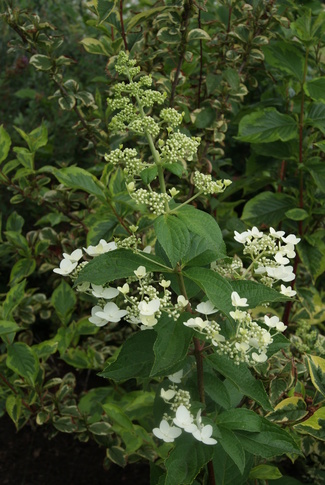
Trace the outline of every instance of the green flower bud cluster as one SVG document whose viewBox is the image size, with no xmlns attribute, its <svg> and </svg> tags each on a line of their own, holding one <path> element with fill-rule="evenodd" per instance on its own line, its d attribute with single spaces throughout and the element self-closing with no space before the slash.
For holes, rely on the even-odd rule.
<svg viewBox="0 0 325 485">
<path fill-rule="evenodd" d="M 129 76 L 132 78 L 137 75 L 140 71 L 140 67 L 134 67 L 136 63 L 136 60 L 132 60 L 128 58 L 130 57 L 123 51 L 120 51 L 117 62 L 115 66 L 115 70 L 120 74 L 124 74 L 129 77 Z"/>
<path fill-rule="evenodd" d="M 122 151 L 122 147 L 114 150 L 108 154 L 105 154 L 104 158 L 108 162 L 114 165 L 120 164 L 124 166 L 124 172 L 127 177 L 127 181 L 131 181 L 135 176 L 139 176 L 141 172 L 147 165 L 138 158 L 137 157 L 138 153 L 137 153 L 136 149 L 127 148 Z"/>
<path fill-rule="evenodd" d="M 206 175 L 196 171 L 193 176 L 193 183 L 197 189 L 201 191 L 206 195 L 211 194 L 222 193 L 231 183 L 229 179 L 213 181 L 212 176 L 209 174 Z"/>
<path fill-rule="evenodd" d="M 129 129 L 134 132 L 138 134 L 144 135 L 145 133 L 149 134 L 154 137 L 158 135 L 160 130 L 158 125 L 151 116 L 147 116 L 144 118 L 137 118 L 130 122 L 128 126 Z"/>
<path fill-rule="evenodd" d="M 176 132 L 172 133 L 164 145 L 161 149 L 161 160 L 165 163 L 176 163 L 185 159 L 188 160 L 192 160 L 194 155 L 196 154 L 200 143 L 200 137 L 189 137 L 181 132 Z"/>
<path fill-rule="evenodd" d="M 151 210 L 154 214 L 159 215 L 163 214 L 165 211 L 165 204 L 172 198 L 168 194 L 164 193 L 160 193 L 152 192 L 141 188 L 131 193 L 130 192 L 131 197 L 135 200 L 137 204 L 144 204 L 148 206 L 149 210 Z"/>
<path fill-rule="evenodd" d="M 177 112 L 174 108 L 164 108 L 166 109 L 162 109 L 160 113 L 160 117 L 165 123 L 174 128 L 175 127 L 179 126 L 182 122 L 184 114 L 184 113 L 181 114 Z"/>
</svg>

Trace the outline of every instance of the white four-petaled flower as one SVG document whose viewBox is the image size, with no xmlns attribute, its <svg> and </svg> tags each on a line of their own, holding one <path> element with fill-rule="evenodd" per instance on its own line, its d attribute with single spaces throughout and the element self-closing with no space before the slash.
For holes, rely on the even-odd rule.
<svg viewBox="0 0 325 485">
<path fill-rule="evenodd" d="M 115 242 L 111 242 L 109 243 L 107 242 L 103 239 L 101 239 L 99 243 L 95 246 L 90 245 L 86 248 L 84 248 L 85 252 L 90 256 L 94 257 L 108 252 L 117 249 L 117 246 Z"/>
<path fill-rule="evenodd" d="M 163 440 L 166 442 L 174 442 L 175 438 L 177 438 L 182 433 L 181 429 L 174 426 L 170 426 L 169 424 L 166 420 L 162 420 L 160 424 L 159 428 L 154 428 L 153 431 L 154 435 Z"/>
<path fill-rule="evenodd" d="M 248 306 L 246 298 L 241 298 L 237 292 L 232 292 L 231 297 L 232 305 L 235 307 L 244 307 Z"/>
<path fill-rule="evenodd" d="M 104 308 L 94 314 L 96 316 L 102 319 L 106 320 L 106 322 L 116 323 L 120 321 L 122 317 L 123 317 L 129 313 L 125 310 L 120 310 L 116 304 L 112 302 L 108 302 L 104 307 Z"/>
<path fill-rule="evenodd" d="M 215 313 L 218 311 L 210 300 L 205 301 L 207 302 L 201 302 L 201 303 L 197 305 L 196 310 L 200 313 L 207 315 Z"/>
</svg>

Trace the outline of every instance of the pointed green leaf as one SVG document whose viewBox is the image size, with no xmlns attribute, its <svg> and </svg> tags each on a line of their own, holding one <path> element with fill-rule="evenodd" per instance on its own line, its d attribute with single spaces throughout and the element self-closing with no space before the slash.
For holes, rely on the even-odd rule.
<svg viewBox="0 0 325 485">
<path fill-rule="evenodd" d="M 292 422 L 300 420 L 308 414 L 305 401 L 301 397 L 297 396 L 293 396 L 283 400 L 275 406 L 274 411 L 268 413 L 266 417 L 271 421 L 282 423 Z"/>
<path fill-rule="evenodd" d="M 252 469 L 249 475 L 249 478 L 253 480 L 277 480 L 277 479 L 282 477 L 282 475 L 279 469 L 275 466 L 262 464 L 257 466 Z"/>
<path fill-rule="evenodd" d="M 20 376 L 29 379 L 34 383 L 39 369 L 39 364 L 38 359 L 36 355 L 32 349 L 26 344 L 22 342 L 16 342 L 8 346 L 8 350 L 6 362 L 7 366 L 16 373 Z"/>
<path fill-rule="evenodd" d="M 0 320 L 0 336 L 9 334 L 17 331 L 22 329 L 15 323 L 16 322 L 10 321 Z"/>
<path fill-rule="evenodd" d="M 140 377 L 145 378 L 149 377 L 154 362 L 154 358 L 153 346 L 156 339 L 156 332 L 153 330 L 145 330 L 132 334 L 123 345 L 115 361 L 108 364 L 105 368 L 99 375 L 103 377 L 117 381 L 117 382 L 133 378 L 137 378 Z"/>
<path fill-rule="evenodd" d="M 24 298 L 25 294 L 24 289 L 26 284 L 26 280 L 24 280 L 19 283 L 13 286 L 7 294 L 5 300 L 3 304 L 3 319 L 7 319 L 11 318 L 13 310 L 19 305 Z"/>
<path fill-rule="evenodd" d="M 175 448 L 171 452 L 165 462 L 166 470 L 167 468 L 166 484 L 171 485 L 191 485 L 201 469 L 207 462 L 211 460 L 213 452 L 213 446 L 208 446 L 196 440 L 187 433 L 183 433 L 177 440 Z"/>
<path fill-rule="evenodd" d="M 0 163 L 6 159 L 8 155 L 10 149 L 11 143 L 11 139 L 9 135 L 5 129 L 4 130 L 3 125 L 1 125 L 0 128 Z"/>
<path fill-rule="evenodd" d="M 190 245 L 190 238 L 189 231 L 186 224 L 182 222 L 179 218 L 174 215 L 165 214 L 159 216 L 154 223 L 155 232 L 157 239 L 164 250 L 173 268 L 184 257 Z"/>
<path fill-rule="evenodd" d="M 10 418 L 11 418 L 15 425 L 17 430 L 18 430 L 19 417 L 20 418 L 21 417 L 22 405 L 22 400 L 21 396 L 17 395 L 9 395 L 6 400 L 6 410 Z"/>
<path fill-rule="evenodd" d="M 92 54 L 95 54 L 109 56 L 112 54 L 108 51 L 105 45 L 102 41 L 99 40 L 94 38 L 87 37 L 83 39 L 80 42 L 84 47 L 86 51 Z"/>
<path fill-rule="evenodd" d="M 51 298 L 51 302 L 55 310 L 63 325 L 68 325 L 69 321 L 77 301 L 75 292 L 65 280 L 62 280 L 60 284 L 54 291 Z"/>
<path fill-rule="evenodd" d="M 290 115 L 280 113 L 274 108 L 267 108 L 262 111 L 257 111 L 247 115 L 242 118 L 239 124 L 239 130 L 237 139 L 244 142 L 255 143 L 266 143 L 273 142 L 277 140 L 286 141 L 297 137 L 298 129 L 297 121 Z"/>
<path fill-rule="evenodd" d="M 311 97 L 314 100 L 318 102 L 325 102 L 325 78 L 323 77 L 318 77 L 320 78 L 315 78 L 309 81 L 304 85 L 304 89 L 307 95 Z"/>
<path fill-rule="evenodd" d="M 191 316 L 186 313 L 182 313 L 180 317 L 176 321 L 171 317 L 164 313 L 155 327 L 157 337 L 153 348 L 155 356 L 155 361 L 151 371 L 151 376 L 160 375 L 166 375 L 170 374 L 177 363 L 185 359 L 187 355 L 188 349 L 192 339 L 193 331 L 184 325 L 183 322 L 188 320 Z"/>
<path fill-rule="evenodd" d="M 249 472 L 253 464 L 253 456 L 246 452 L 245 455 L 245 459 L 246 463 L 244 472 L 242 473 L 234 463 L 234 462 L 229 455 L 223 448 L 219 442 L 214 448 L 214 452 L 213 461 L 216 483 L 216 485 L 243 485 L 247 483 Z"/>
<path fill-rule="evenodd" d="M 10 285 L 16 284 L 17 283 L 24 278 L 25 278 L 33 273 L 36 267 L 36 263 L 34 259 L 26 258 L 22 258 L 16 262 L 12 268 L 10 275 Z"/>
<path fill-rule="evenodd" d="M 93 195 L 97 196 L 100 201 L 106 201 L 105 195 L 100 183 L 96 177 L 85 170 L 81 168 L 77 167 L 69 167 L 61 169 L 52 169 L 51 171 L 54 175 L 59 181 L 61 183 L 70 188 L 82 190 Z"/>
<path fill-rule="evenodd" d="M 259 403 L 265 410 L 269 411 L 273 410 L 265 390 L 261 381 L 255 379 L 246 365 L 242 364 L 236 365 L 228 356 L 215 354 L 209 355 L 206 359 L 210 365 L 222 375 L 227 378 L 245 395 Z"/>
<path fill-rule="evenodd" d="M 102 405 L 102 406 L 107 416 L 113 421 L 113 425 L 116 424 L 120 427 L 128 430 L 133 431 L 134 427 L 132 422 L 119 405 L 111 403 L 106 403 Z"/>
<path fill-rule="evenodd" d="M 234 291 L 235 291 L 242 297 L 247 298 L 247 302 L 250 308 L 254 308 L 264 303 L 279 302 L 285 302 L 291 299 L 283 295 L 277 291 L 262 284 L 253 281 L 245 280 L 231 281 L 231 285 Z"/>
<path fill-rule="evenodd" d="M 325 104 L 323 103 L 312 103 L 309 107 L 307 111 L 307 116 L 305 119 L 305 124 L 317 128 L 324 134 L 325 134 Z"/>
<path fill-rule="evenodd" d="M 295 425 L 293 429 L 299 433 L 304 434 L 308 434 L 320 440 L 325 441 L 325 407 L 323 406 L 315 411 L 313 415 L 307 420 Z"/>
<path fill-rule="evenodd" d="M 315 283 L 318 277 L 324 273 L 325 269 L 325 254 L 323 250 L 325 248 L 311 245 L 308 241 L 304 240 L 299 243 L 297 247 L 297 251 L 302 262 L 311 276 L 314 283 Z"/>
<path fill-rule="evenodd" d="M 96 257 L 85 266 L 80 272 L 76 281 L 76 284 L 86 281 L 100 285 L 107 283 L 116 279 L 125 278 L 129 276 L 134 276 L 134 271 L 140 266 L 145 266 L 147 271 L 157 271 L 162 272 L 168 269 L 156 256 L 141 252 L 136 254 L 127 249 L 117 249 Z"/>
<path fill-rule="evenodd" d="M 190 230 L 190 232 L 199 236 L 209 245 L 210 249 L 217 253 L 216 259 L 221 259 L 226 256 L 226 250 L 221 231 L 219 226 L 214 218 L 209 214 L 195 208 L 195 207 L 187 205 L 180 208 L 177 212 L 178 219 L 185 223 Z"/>
<path fill-rule="evenodd" d="M 302 51 L 297 47 L 288 42 L 282 41 L 278 41 L 280 42 L 275 42 L 266 46 L 263 46 L 263 51 L 265 55 L 265 59 L 267 63 L 276 68 L 287 74 L 295 76 L 301 82 L 303 78 L 304 68 L 304 55 Z"/>
<path fill-rule="evenodd" d="M 198 28 L 196 28 L 189 31 L 187 39 L 188 42 L 198 40 L 211 40 L 211 38 L 208 33 L 204 31 L 205 30 Z"/>
<path fill-rule="evenodd" d="M 267 223 L 270 226 L 276 226 L 279 222 L 283 220 L 283 213 L 296 207 L 296 200 L 294 198 L 282 193 L 276 193 L 265 191 L 250 199 L 245 205 L 242 216 L 242 220 L 251 224 L 252 225 L 259 225 Z"/>
<path fill-rule="evenodd" d="M 73 109 L 76 104 L 76 100 L 75 96 L 71 95 L 67 95 L 63 97 L 60 97 L 58 100 L 59 105 L 62 110 L 69 110 Z"/>
<path fill-rule="evenodd" d="M 313 355 L 307 355 L 307 359 L 310 376 L 313 384 L 318 391 L 325 397 L 325 359 L 321 357 Z"/>
<path fill-rule="evenodd" d="M 241 473 L 243 474 L 245 469 L 246 462 L 245 457 L 245 451 L 235 433 L 231 430 L 221 426 L 219 426 L 218 429 L 221 434 L 221 436 L 219 440 L 220 444 L 225 451 L 237 466 Z"/>
<path fill-rule="evenodd" d="M 231 299 L 232 287 L 228 281 L 216 272 L 205 268 L 198 268 L 194 267 L 192 268 L 188 268 L 184 273 L 185 276 L 193 281 L 204 290 L 208 298 L 214 305 L 218 309 L 229 316 L 229 312 L 233 310 Z"/>
<path fill-rule="evenodd" d="M 115 6 L 115 1 L 113 0 L 97 0 L 96 3 L 96 8 L 99 18 L 99 23 L 100 23 L 104 22 L 111 13 L 113 10 Z"/>
</svg>

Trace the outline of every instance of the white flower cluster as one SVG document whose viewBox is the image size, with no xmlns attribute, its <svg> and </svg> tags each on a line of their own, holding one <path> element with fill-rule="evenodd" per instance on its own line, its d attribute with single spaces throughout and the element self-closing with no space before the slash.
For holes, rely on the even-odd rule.
<svg viewBox="0 0 325 485">
<path fill-rule="evenodd" d="M 226 179 L 224 180 L 212 180 L 212 176 L 209 174 L 203 174 L 196 170 L 193 176 L 193 183 L 197 189 L 206 195 L 210 194 L 214 194 L 221 193 L 232 183 L 231 180 Z"/>
<path fill-rule="evenodd" d="M 161 397 L 170 404 L 172 411 L 175 411 L 175 416 L 173 417 L 165 415 L 158 428 L 154 428 L 153 431 L 154 435 L 166 442 L 174 442 L 175 438 L 179 437 L 183 431 L 192 434 L 195 439 L 209 445 L 214 445 L 218 441 L 211 437 L 213 432 L 213 428 L 210 424 L 204 425 L 201 415 L 201 408 L 197 413 L 195 419 L 190 410 L 190 397 L 188 391 L 178 390 L 177 386 L 173 385 L 167 391 L 161 388 Z M 183 370 L 168 377 L 173 383 L 179 383 L 183 374 Z"/>
<path fill-rule="evenodd" d="M 164 145 L 161 148 L 161 160 L 165 163 L 175 163 L 180 162 L 183 160 L 192 160 L 194 155 L 196 154 L 201 140 L 197 137 L 189 137 L 186 135 L 177 131 L 177 132 L 171 134 Z"/>
<path fill-rule="evenodd" d="M 295 275 L 289 259 L 295 257 L 295 247 L 301 239 L 292 234 L 285 236 L 284 231 L 275 231 L 271 226 L 268 234 L 259 231 L 257 227 L 255 227 L 239 234 L 236 230 L 234 239 L 238 242 L 244 245 L 243 253 L 250 256 L 253 262 L 253 267 L 256 275 L 262 275 L 261 281 L 268 286 L 273 286 L 273 284 L 279 281 L 290 282 L 295 279 Z M 281 286 L 281 293 L 287 296 L 293 296 L 297 293 L 289 287 Z"/>
<path fill-rule="evenodd" d="M 127 186 L 130 196 L 134 199 L 137 204 L 143 204 L 147 205 L 150 211 L 157 215 L 163 214 L 165 211 L 165 205 L 171 200 L 171 196 L 165 193 L 159 193 L 144 189 L 141 188 L 135 191 L 135 186 L 134 182 L 130 182 Z"/>
<path fill-rule="evenodd" d="M 201 303 L 196 307 L 196 311 L 206 316 L 204 320 L 200 317 L 191 318 L 184 323 L 184 325 L 194 329 L 202 335 L 215 347 L 217 352 L 227 355 L 237 363 L 244 362 L 249 365 L 253 365 L 267 361 L 267 348 L 272 343 L 273 338 L 269 331 L 253 321 L 251 315 L 246 311 L 240 310 L 239 307 L 248 307 L 247 299 L 239 296 L 237 292 L 232 292 L 231 299 L 234 310 L 230 312 L 230 316 L 236 321 L 237 326 L 236 335 L 232 338 L 227 340 L 221 333 L 221 326 L 215 321 L 208 320 L 207 316 L 217 312 L 217 310 L 210 301 Z M 276 316 L 271 317 L 265 316 L 263 323 L 270 329 L 275 329 L 277 333 L 283 331 L 287 328 Z"/>
<path fill-rule="evenodd" d="M 169 316 L 175 320 L 179 317 L 180 313 L 188 303 L 182 296 L 179 296 L 175 306 L 171 301 L 171 293 L 168 289 L 172 282 L 161 279 L 159 285 L 163 290 L 163 295 L 153 284 L 152 274 L 148 272 L 144 266 L 140 266 L 134 273 L 135 277 L 129 278 L 127 283 L 117 289 L 124 295 L 124 302 L 128 315 L 125 319 L 130 323 L 135 324 L 139 324 L 142 330 L 153 328 L 157 323 L 162 311 L 166 312 Z M 133 282 L 135 278 L 137 282 L 136 290 L 132 296 L 130 286 Z"/>
<path fill-rule="evenodd" d="M 83 253 L 81 249 L 75 249 L 71 254 L 63 253 L 63 259 L 60 263 L 59 268 L 52 269 L 54 270 L 52 271 L 63 276 L 69 275 L 75 277 L 80 270 L 80 266 L 85 266 L 86 262 L 77 264 L 83 256 Z M 93 246 L 91 245 L 86 248 L 83 248 L 88 255 L 93 257 L 108 252 L 117 248 L 116 243 L 114 242 L 107 243 L 105 240 L 101 239 L 97 246 Z"/>
</svg>

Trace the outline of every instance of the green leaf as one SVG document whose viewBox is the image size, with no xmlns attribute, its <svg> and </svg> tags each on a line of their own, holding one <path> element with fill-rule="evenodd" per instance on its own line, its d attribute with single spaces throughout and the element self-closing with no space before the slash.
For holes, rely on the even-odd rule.
<svg viewBox="0 0 325 485">
<path fill-rule="evenodd" d="M 311 276 L 314 283 L 315 283 L 318 277 L 324 273 L 325 269 L 325 254 L 323 250 L 325 248 L 311 245 L 308 241 L 304 240 L 299 243 L 297 247 L 298 254 L 303 264 Z"/>
<path fill-rule="evenodd" d="M 286 424 L 289 422 L 293 422 L 298 421 L 307 415 L 308 413 L 304 399 L 298 396 L 294 396 L 285 399 L 276 405 L 273 411 L 266 416 L 270 421 L 275 422 Z"/>
<path fill-rule="evenodd" d="M 265 410 L 270 411 L 272 410 L 272 408 L 265 390 L 261 381 L 255 379 L 246 365 L 242 364 L 237 365 L 228 357 L 224 355 L 214 354 L 207 357 L 206 359 L 209 364 L 222 375 L 228 379 L 245 395 L 259 403 Z"/>
<path fill-rule="evenodd" d="M 175 27 L 163 27 L 158 31 L 157 35 L 157 39 L 162 43 L 174 45 L 172 44 L 179 44 L 181 41 L 181 34 L 179 28 Z"/>
<path fill-rule="evenodd" d="M 228 410 L 231 406 L 230 398 L 228 390 L 223 381 L 217 377 L 215 373 L 209 372 L 208 373 L 209 367 L 204 371 L 204 390 L 209 397 L 216 403 Z"/>
<path fill-rule="evenodd" d="M 78 369 L 91 369 L 92 365 L 89 358 L 88 357 L 86 352 L 80 349 L 76 348 L 69 348 L 66 353 L 63 354 L 59 357 L 68 364 Z"/>
<path fill-rule="evenodd" d="M 313 384 L 318 391 L 325 397 L 325 359 L 321 357 L 314 355 L 307 355 L 307 359 L 310 376 Z"/>
<path fill-rule="evenodd" d="M 218 429 L 221 434 L 220 441 L 219 439 L 220 444 L 226 452 L 236 465 L 242 474 L 244 473 L 246 463 L 245 456 L 245 451 L 235 433 L 231 430 L 221 426 L 219 426 Z"/>
<path fill-rule="evenodd" d="M 2 315 L 4 319 L 10 319 L 13 312 L 25 297 L 25 290 L 26 280 L 24 280 L 12 287 L 7 294 L 5 300 L 3 304 L 3 315 Z"/>
<path fill-rule="evenodd" d="M 175 267 L 178 262 L 180 262 L 185 255 L 190 245 L 190 237 L 187 225 L 174 215 L 164 214 L 155 219 L 154 226 L 156 236 L 159 243 L 164 250 L 172 266 Z"/>
<path fill-rule="evenodd" d="M 226 255 L 226 250 L 221 231 L 219 226 L 213 217 L 207 213 L 197 209 L 192 206 L 187 205 L 180 208 L 177 212 L 178 219 L 185 223 L 191 232 L 197 235 L 208 245 L 209 249 L 216 253 L 215 259 L 223 259 Z"/>
<path fill-rule="evenodd" d="M 107 209 L 104 214 L 100 211 L 96 212 L 97 213 L 86 218 L 85 222 L 89 230 L 87 236 L 87 245 L 97 245 L 102 238 L 106 241 L 111 241 L 112 237 L 115 228 L 118 224 L 118 221 L 115 215 L 107 213 Z"/>
<path fill-rule="evenodd" d="M 253 480 L 277 480 L 277 479 L 282 477 L 282 475 L 279 469 L 275 466 L 262 464 L 257 466 L 252 469 L 249 475 L 249 478 Z"/>
<path fill-rule="evenodd" d="M 39 54 L 35 54 L 37 55 L 34 55 L 30 58 L 29 63 L 34 66 L 37 70 L 46 71 L 51 69 L 53 65 L 52 60 L 47 56 Z"/>
<path fill-rule="evenodd" d="M 118 427 L 133 431 L 134 427 L 132 422 L 119 405 L 111 403 L 107 403 L 102 405 L 103 408 L 107 416 L 113 421 L 113 425 L 117 423 Z"/>
<path fill-rule="evenodd" d="M 75 433 L 78 429 L 78 425 L 75 421 L 75 419 L 71 416 L 65 416 L 59 417 L 55 416 L 52 422 L 53 422 L 53 426 L 59 431 L 65 433 Z"/>
<path fill-rule="evenodd" d="M 27 148 L 21 147 L 14 147 L 13 150 L 16 154 L 18 161 L 27 169 L 34 170 L 34 153 L 30 152 Z M 15 177 L 16 178 L 17 176 L 17 171 Z"/>
<path fill-rule="evenodd" d="M 15 211 L 10 214 L 10 215 L 7 220 L 6 225 L 6 231 L 11 231 L 20 233 L 24 225 L 24 218 Z"/>
<path fill-rule="evenodd" d="M 307 82 L 304 86 L 304 90 L 306 94 L 316 101 L 325 102 L 325 79 L 322 77 L 318 77 L 320 78 L 315 78 Z"/>
<path fill-rule="evenodd" d="M 0 128 L 0 163 L 6 159 L 8 155 L 10 149 L 11 143 L 11 139 L 9 135 L 5 129 L 4 130 L 3 125 L 1 125 Z"/>
<path fill-rule="evenodd" d="M 84 47 L 86 51 L 92 54 L 95 54 L 109 56 L 112 54 L 108 51 L 105 45 L 102 41 L 99 40 L 94 38 L 87 37 L 83 39 L 80 42 Z"/>
<path fill-rule="evenodd" d="M 265 55 L 265 59 L 267 63 L 274 67 L 279 69 L 286 74 L 292 75 L 301 82 L 303 78 L 304 68 L 304 55 L 302 51 L 297 47 L 285 41 L 278 41 L 280 42 L 275 42 L 266 46 L 263 46 L 263 51 Z"/>
<path fill-rule="evenodd" d="M 213 123 L 216 119 L 216 110 L 211 107 L 207 107 L 196 111 L 195 114 L 195 121 L 194 123 L 197 128 L 202 129 L 206 128 L 212 125 Z"/>
<path fill-rule="evenodd" d="M 83 105 L 88 107 L 94 105 L 95 103 L 95 101 L 93 95 L 89 92 L 83 91 L 79 91 L 76 95 L 75 93 L 75 97 L 81 101 Z"/>
<path fill-rule="evenodd" d="M 189 346 L 191 342 L 193 334 L 193 331 L 184 325 L 182 323 L 190 318 L 190 314 L 184 313 L 175 322 L 171 317 L 164 313 L 157 324 L 154 329 L 157 334 L 157 338 L 153 348 L 155 356 L 155 361 L 151 371 L 151 376 L 171 374 L 175 365 L 186 358 Z"/>
<path fill-rule="evenodd" d="M 123 345 L 115 361 L 109 364 L 105 368 L 99 375 L 118 382 L 129 379 L 141 377 L 145 378 L 149 377 L 155 358 L 153 350 L 153 346 L 157 336 L 155 330 L 145 330 L 132 334 Z"/>
<path fill-rule="evenodd" d="M 229 312 L 233 310 L 231 299 L 232 287 L 228 281 L 216 272 L 205 268 L 198 268 L 194 267 L 192 268 L 188 268 L 184 273 L 185 276 L 193 281 L 204 290 L 208 298 L 214 305 L 218 309 L 228 316 L 229 316 Z"/>
<path fill-rule="evenodd" d="M 17 430 L 18 430 L 19 426 L 19 418 L 21 417 L 22 405 L 22 399 L 18 394 L 16 395 L 9 395 L 6 400 L 6 410 L 10 418 L 11 418 L 15 425 Z"/>
<path fill-rule="evenodd" d="M 91 424 L 90 424 L 88 428 L 90 432 L 94 434 L 95 435 L 102 436 L 106 436 L 111 433 L 112 433 L 112 427 L 109 423 L 105 422 L 96 422 Z"/>
<path fill-rule="evenodd" d="M 140 266 L 145 266 L 147 271 L 157 271 L 161 272 L 169 269 L 155 256 L 150 254 L 140 252 L 136 254 L 127 249 L 118 249 L 95 257 L 92 261 L 91 261 L 81 270 L 75 283 L 78 284 L 84 281 L 101 285 L 107 283 L 116 279 L 125 278 L 129 276 L 134 276 L 134 271 Z"/>
<path fill-rule="evenodd" d="M 48 132 L 47 128 L 45 124 L 43 124 L 29 133 L 29 135 L 30 142 L 29 143 L 29 147 L 32 152 L 35 152 L 40 148 L 46 145 L 48 141 Z"/>
<path fill-rule="evenodd" d="M 111 461 L 121 467 L 125 467 L 127 463 L 126 458 L 126 454 L 125 450 L 120 447 L 116 446 L 110 446 L 112 447 L 106 449 L 106 455 L 109 459 Z"/>
<path fill-rule="evenodd" d="M 288 218 L 295 221 L 300 221 L 305 219 L 309 216 L 307 211 L 303 209 L 297 208 L 293 209 L 291 209 L 286 212 L 285 215 Z"/>
<path fill-rule="evenodd" d="M 315 411 L 311 417 L 305 421 L 301 423 L 297 424 L 293 427 L 294 430 L 302 434 L 308 434 L 320 440 L 325 441 L 325 407 L 323 406 Z"/>
<path fill-rule="evenodd" d="M 249 453 L 260 456 L 267 459 L 277 456 L 289 453 L 294 454 L 301 454 L 300 449 L 291 435 L 285 430 L 261 417 L 262 423 L 260 432 L 248 433 L 245 431 L 236 431 L 236 434 L 242 445 Z"/>
<path fill-rule="evenodd" d="M 255 143 L 266 143 L 273 142 L 277 140 L 286 141 L 297 137 L 298 129 L 297 121 L 292 116 L 280 113 L 274 108 L 267 108 L 262 111 L 257 111 L 247 115 L 242 118 L 239 124 L 239 131 L 236 139 L 244 142 Z"/>
<path fill-rule="evenodd" d="M 212 458 L 213 450 L 213 446 L 208 446 L 196 440 L 186 433 L 184 433 L 177 440 L 176 445 L 169 455 L 165 463 L 167 474 L 165 484 L 172 485 L 188 485 L 192 484 L 202 467 Z"/>
<path fill-rule="evenodd" d="M 0 320 L 0 336 L 2 335 L 6 335 L 17 331 L 22 329 L 15 323 L 16 322 L 10 321 Z"/>
<path fill-rule="evenodd" d="M 325 134 L 325 104 L 321 103 L 317 104 L 318 103 L 312 103 L 309 107 L 307 111 L 307 115 L 305 119 L 305 124 L 317 128 L 324 134 Z"/>
<path fill-rule="evenodd" d="M 141 171 L 140 176 L 144 184 L 148 185 L 157 177 L 158 173 L 158 169 L 156 165 L 149 167 Z"/>
<path fill-rule="evenodd" d="M 312 177 L 316 185 L 321 192 L 325 193 L 325 164 L 321 161 L 315 160 L 311 159 L 313 160 L 308 160 L 308 164 L 306 164 L 306 169 L 308 170 Z M 325 124 L 324 122 L 324 126 L 325 128 Z M 325 122 L 325 117 L 324 120 Z M 321 144 L 316 144 L 319 145 Z"/>
<path fill-rule="evenodd" d="M 216 420 L 216 424 L 225 428 L 232 430 L 244 430 L 251 433 L 261 432 L 263 425 L 263 419 L 260 415 L 249 409 L 243 408 L 236 408 L 223 412 L 217 416 Z"/>
<path fill-rule="evenodd" d="M 76 100 L 75 96 L 69 94 L 63 97 L 60 97 L 58 100 L 59 105 L 62 110 L 68 110 L 68 111 L 74 108 L 76 104 Z"/>
<path fill-rule="evenodd" d="M 24 378 L 28 379 L 35 383 L 36 377 L 39 370 L 39 364 L 38 359 L 36 355 L 32 349 L 26 344 L 22 342 L 16 342 L 8 346 L 7 356 L 6 363 L 8 367 L 20 376 Z"/>
<path fill-rule="evenodd" d="M 219 442 L 214 448 L 214 452 L 213 461 L 216 483 L 216 485 L 242 485 L 246 484 L 249 472 L 253 464 L 253 456 L 245 452 L 245 459 L 246 463 L 244 472 L 242 474 L 234 462 L 226 451 L 222 447 Z"/>
<path fill-rule="evenodd" d="M 290 300 L 291 299 L 283 295 L 277 291 L 262 284 L 253 281 L 245 280 L 236 280 L 231 282 L 231 285 L 234 291 L 235 291 L 242 297 L 247 298 L 247 302 L 250 308 L 254 308 L 264 303 L 283 302 Z"/>
<path fill-rule="evenodd" d="M 205 30 L 199 28 L 195 28 L 195 29 L 190 30 L 188 34 L 187 39 L 188 42 L 198 40 L 211 40 L 211 38 L 208 33 L 204 31 Z"/>
<path fill-rule="evenodd" d="M 171 6 L 162 6 L 164 7 L 160 7 L 150 8 L 146 10 L 145 10 L 138 14 L 130 16 L 129 20 L 126 23 L 126 27 L 125 27 L 127 32 L 133 31 L 134 27 L 136 26 L 143 21 L 147 20 L 152 16 L 156 17 L 157 16 L 161 13 L 166 10 L 171 10 Z"/>
<path fill-rule="evenodd" d="M 25 278 L 33 273 L 36 267 L 36 263 L 34 259 L 26 258 L 24 258 L 17 261 L 12 268 L 10 275 L 10 285 L 16 284 L 24 278 Z"/>
<path fill-rule="evenodd" d="M 77 301 L 75 292 L 65 280 L 62 280 L 60 284 L 54 291 L 51 298 L 51 302 L 59 318 L 63 325 L 68 325 L 69 321 Z"/>
<path fill-rule="evenodd" d="M 242 216 L 242 220 L 251 224 L 252 225 L 259 225 L 267 223 L 268 226 L 276 226 L 283 218 L 283 213 L 295 207 L 296 205 L 296 200 L 294 198 L 282 193 L 276 193 L 265 191 L 250 199 L 245 205 Z"/>
<path fill-rule="evenodd" d="M 112 0 L 96 0 L 96 8 L 99 18 L 99 24 L 105 21 L 109 15 L 110 15 L 113 10 L 115 6 L 115 0 L 111 1 Z"/>
<path fill-rule="evenodd" d="M 61 183 L 69 188 L 82 190 L 88 193 L 96 196 L 100 200 L 105 202 L 106 200 L 105 194 L 98 179 L 87 171 L 81 168 L 77 167 L 66 167 L 68 168 L 58 169 L 53 168 L 50 170 L 59 181 Z"/>
</svg>

